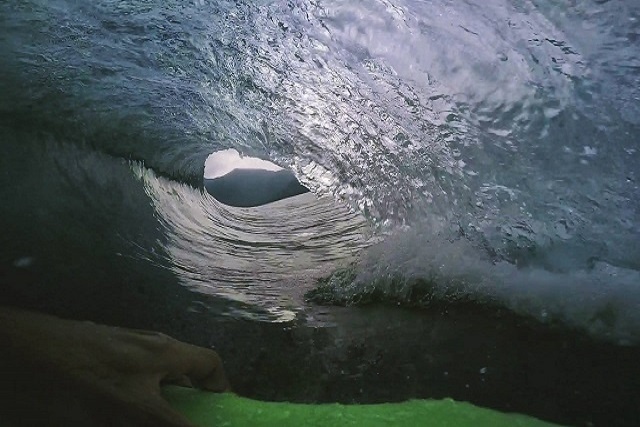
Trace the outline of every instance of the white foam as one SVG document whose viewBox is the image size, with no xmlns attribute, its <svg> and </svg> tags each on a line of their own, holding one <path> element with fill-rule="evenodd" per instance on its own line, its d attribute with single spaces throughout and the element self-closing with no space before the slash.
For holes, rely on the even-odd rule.
<svg viewBox="0 0 640 427">
<path fill-rule="evenodd" d="M 617 266 L 601 261 L 589 267 L 577 268 L 560 272 L 547 270 L 539 266 L 519 267 L 506 261 L 494 262 L 483 249 L 463 238 L 456 237 L 446 232 L 438 232 L 436 225 L 428 230 L 422 229 L 405 230 L 370 248 L 358 265 L 357 285 L 348 292 L 361 292 L 371 286 L 381 287 L 382 292 L 393 292 L 400 299 L 405 295 L 412 295 L 411 286 L 415 286 L 415 279 L 425 279 L 435 284 L 434 295 L 445 298 L 453 292 L 482 300 L 486 298 L 499 303 L 521 314 L 531 316 L 543 322 L 557 322 L 585 331 L 595 337 L 625 345 L 640 343 L 640 271 Z M 398 279 L 407 283 L 399 286 Z"/>
</svg>

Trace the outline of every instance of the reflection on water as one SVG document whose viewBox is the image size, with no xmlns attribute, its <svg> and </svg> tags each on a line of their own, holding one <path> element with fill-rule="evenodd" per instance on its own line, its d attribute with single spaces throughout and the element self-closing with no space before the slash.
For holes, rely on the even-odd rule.
<svg viewBox="0 0 640 427">
<path fill-rule="evenodd" d="M 173 270 L 184 285 L 199 292 L 222 297 L 247 305 L 247 313 L 237 312 L 233 314 L 257 319 L 277 321 L 291 320 L 296 310 L 300 308 L 304 293 L 315 285 L 315 280 L 335 268 L 351 260 L 366 244 L 367 225 L 361 217 L 327 197 L 318 198 L 310 193 L 297 196 L 263 206 L 252 208 L 238 208 L 222 205 L 206 193 L 159 178 L 149 171 L 138 168 L 138 172 L 151 199 L 168 238 L 166 248 Z"/>
</svg>

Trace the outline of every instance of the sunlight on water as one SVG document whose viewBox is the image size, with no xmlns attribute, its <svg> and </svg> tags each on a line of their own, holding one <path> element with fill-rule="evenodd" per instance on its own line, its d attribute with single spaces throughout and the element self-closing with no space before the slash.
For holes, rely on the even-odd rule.
<svg viewBox="0 0 640 427">
<path fill-rule="evenodd" d="M 318 199 L 312 194 L 306 194 L 255 208 L 236 208 L 222 205 L 206 193 L 157 177 L 150 171 L 137 166 L 133 169 L 143 182 L 168 237 L 166 248 L 174 270 L 184 285 L 199 292 L 222 297 L 243 304 L 246 309 L 235 308 L 235 315 L 259 320 L 278 321 L 291 320 L 303 302 L 303 294 L 314 286 L 315 280 L 334 268 L 351 260 L 366 244 L 367 227 L 362 218 L 326 197 Z"/>
</svg>

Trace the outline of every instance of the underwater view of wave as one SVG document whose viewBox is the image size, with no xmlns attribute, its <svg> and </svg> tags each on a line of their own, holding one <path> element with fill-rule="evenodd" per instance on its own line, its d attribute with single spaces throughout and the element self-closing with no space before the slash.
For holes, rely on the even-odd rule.
<svg viewBox="0 0 640 427">
<path fill-rule="evenodd" d="M 313 303 L 342 306 L 375 303 L 421 309 L 460 302 L 505 309 L 538 322 L 579 331 L 600 342 L 627 347 L 640 345 L 640 4 L 637 0 L 491 0 L 243 1 L 105 0 L 86 2 L 67 0 L 5 0 L 0 3 L 0 300 L 106 319 L 117 311 L 122 319 L 134 318 L 149 301 L 167 301 L 152 309 L 172 317 L 184 312 L 211 313 L 224 318 L 273 324 L 293 321 Z M 210 154 L 227 148 L 289 168 L 311 192 L 256 208 L 236 208 L 219 203 L 203 189 L 204 162 Z"/>
</svg>

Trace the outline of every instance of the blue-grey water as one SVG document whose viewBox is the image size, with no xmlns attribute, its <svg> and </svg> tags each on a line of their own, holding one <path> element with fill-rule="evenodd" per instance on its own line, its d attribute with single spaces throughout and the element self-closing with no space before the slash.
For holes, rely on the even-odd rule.
<svg viewBox="0 0 640 427">
<path fill-rule="evenodd" d="M 216 300 L 216 304 L 193 299 L 188 310 L 211 310 L 231 317 L 276 322 L 294 319 L 317 279 L 344 267 L 351 269 L 350 281 L 332 281 L 336 300 L 351 302 L 374 290 L 395 303 L 410 302 L 416 283 L 430 282 L 432 298 L 445 300 L 453 295 L 494 303 L 544 322 L 562 323 L 608 342 L 627 345 L 640 343 L 640 4 L 635 0 L 524 0 L 458 1 L 436 0 L 298 1 L 4 0 L 0 6 L 0 273 L 6 292 L 26 297 L 90 300 L 97 290 L 125 288 L 167 279 Z M 203 162 L 211 152 L 229 148 L 291 168 L 311 193 L 252 210 L 222 206 L 202 190 Z"/>
</svg>

